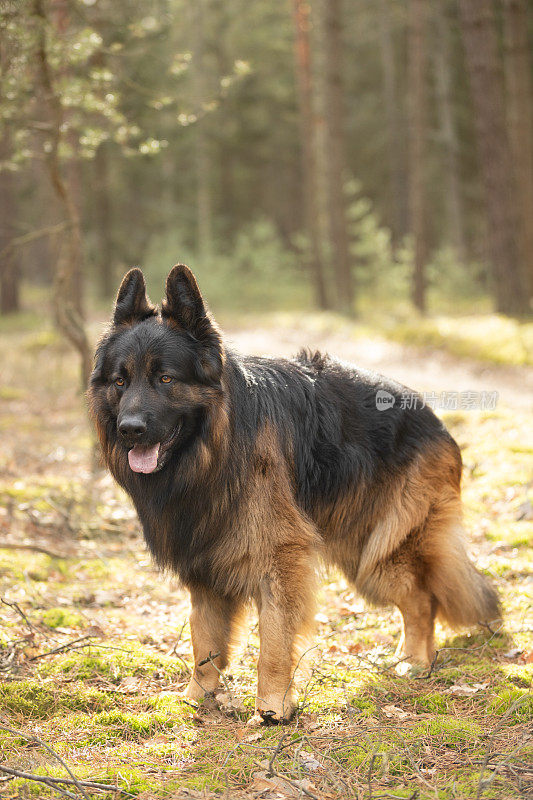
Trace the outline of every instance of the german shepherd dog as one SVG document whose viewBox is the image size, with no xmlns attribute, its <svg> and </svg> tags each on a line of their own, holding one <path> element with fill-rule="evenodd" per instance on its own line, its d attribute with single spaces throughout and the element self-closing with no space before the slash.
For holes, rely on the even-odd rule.
<svg viewBox="0 0 533 800">
<path fill-rule="evenodd" d="M 302 352 L 294 360 L 237 355 L 228 348 L 208 311 L 192 272 L 182 264 L 170 271 L 160 312 L 148 299 L 141 270 L 131 269 L 120 286 L 110 327 L 98 344 L 88 395 L 90 409 L 108 468 L 135 503 L 148 546 L 158 564 L 175 572 L 190 592 L 192 611 L 190 621 L 195 666 L 185 696 L 196 700 L 215 690 L 229 658 L 243 610 L 251 599 L 258 607 L 260 643 L 255 721 L 288 721 L 295 708 L 294 678 L 296 643 L 313 623 L 318 559 L 339 568 L 360 594 L 375 604 L 396 604 L 404 619 L 399 651 L 407 663 L 427 665 L 434 655 L 434 623 L 437 615 L 455 627 L 500 618 L 498 594 L 468 559 L 463 540 L 460 491 L 461 458 L 458 446 L 429 407 L 405 408 L 401 400 L 403 385 L 321 354 Z M 375 399 L 381 390 L 396 399 L 386 410 L 378 410 Z"/>
</svg>

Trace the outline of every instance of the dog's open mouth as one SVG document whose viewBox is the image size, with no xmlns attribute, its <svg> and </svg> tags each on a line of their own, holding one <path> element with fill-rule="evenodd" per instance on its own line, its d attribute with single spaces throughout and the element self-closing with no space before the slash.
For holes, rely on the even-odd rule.
<svg viewBox="0 0 533 800">
<path fill-rule="evenodd" d="M 157 467 L 160 447 L 160 443 L 156 443 L 155 445 L 149 446 L 135 445 L 128 453 L 128 459 L 130 467 L 134 472 L 148 474 L 154 472 Z"/>
<path fill-rule="evenodd" d="M 162 467 L 166 459 L 166 455 L 178 434 L 182 425 L 178 425 L 167 440 L 163 442 L 159 442 L 153 445 L 136 445 L 128 451 L 128 460 L 130 468 L 137 473 L 150 474 L 156 471 Z"/>
</svg>

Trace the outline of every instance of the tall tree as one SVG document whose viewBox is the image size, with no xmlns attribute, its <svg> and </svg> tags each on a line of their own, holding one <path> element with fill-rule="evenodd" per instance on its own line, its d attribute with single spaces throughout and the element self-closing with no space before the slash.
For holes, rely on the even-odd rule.
<svg viewBox="0 0 533 800">
<path fill-rule="evenodd" d="M 489 254 L 492 267 L 492 281 L 497 310 L 508 314 L 525 313 L 528 309 L 529 303 L 517 245 L 519 228 L 516 210 L 516 193 L 514 189 L 513 168 L 505 121 L 503 78 L 498 49 L 497 31 L 492 0 L 459 0 L 460 17 L 467 64 L 470 81 L 480 161 L 485 190 L 487 213 Z"/>
<path fill-rule="evenodd" d="M 397 244 L 407 232 L 407 221 L 405 197 L 406 193 L 405 166 L 403 148 L 403 128 L 400 111 L 397 72 L 391 20 L 391 0 L 379 0 L 377 12 L 379 17 L 379 40 L 382 71 L 383 95 L 387 125 L 387 142 L 389 177 L 389 187 L 391 212 L 390 217 L 394 243 Z"/>
<path fill-rule="evenodd" d="M 97 267 L 99 279 L 99 291 L 102 298 L 111 298 L 115 289 L 115 277 L 113 273 L 113 265 L 114 254 L 112 228 L 112 213 L 110 193 L 109 147 L 108 143 L 104 142 L 97 148 L 94 158 L 94 173 L 95 181 L 92 190 L 94 197 L 94 208 L 96 227 L 98 238 Z"/>
<path fill-rule="evenodd" d="M 347 225 L 346 200 L 344 185 L 346 174 L 344 103 L 343 81 L 342 0 L 322 0 L 325 61 L 325 93 L 326 173 L 328 228 L 337 294 L 336 302 L 339 309 L 346 312 L 353 312 L 354 296 L 354 283 L 352 274 Z"/>
<path fill-rule="evenodd" d="M 520 239 L 522 260 L 531 297 L 533 297 L 533 108 L 530 45 L 528 38 L 528 12 L 526 0 L 503 0 L 504 42 L 504 59 L 506 91 L 506 105 L 510 147 L 515 168 L 514 172 L 519 201 L 521 235 Z"/>
<path fill-rule="evenodd" d="M 434 0 L 432 7 L 435 23 L 434 63 L 436 96 L 439 120 L 440 138 L 443 150 L 444 177 L 446 190 L 445 195 L 447 209 L 448 233 L 459 262 L 464 264 L 466 260 L 466 249 L 460 181 L 459 154 L 459 143 L 453 105 L 452 53 L 450 31 L 450 21 L 448 16 L 449 6 L 441 0 Z"/>
<path fill-rule="evenodd" d="M 16 203 L 15 177 L 12 171 L 8 168 L 8 163 L 11 156 L 11 131 L 5 123 L 0 130 L 0 313 L 5 314 L 19 311 L 19 275 L 18 252 L 12 247 L 12 241 L 15 235 Z M 12 54 L 10 50 L 10 38 L 6 29 L 1 25 L 0 30 L 0 76 L 2 80 L 0 84 L 0 102 L 7 102 L 3 96 L 4 80 Z"/>
<path fill-rule="evenodd" d="M 414 267 L 412 287 L 412 297 L 415 307 L 423 313 L 426 309 L 426 265 L 428 252 L 426 212 L 427 208 L 427 200 L 425 183 L 427 132 L 427 100 L 426 77 L 427 35 L 427 7 L 426 0 L 408 0 L 408 65 L 409 119 L 409 198 L 410 228 L 414 244 Z"/>
<path fill-rule="evenodd" d="M 16 231 L 17 197 L 15 183 L 15 176 L 12 171 L 5 167 L 0 170 L 0 314 L 7 314 L 17 312 L 20 308 L 19 292 L 20 274 L 19 251 L 12 246 Z M 11 154 L 8 141 L 7 130 L 0 140 L 0 162 L 6 163 Z"/>
<path fill-rule="evenodd" d="M 192 32 L 194 45 L 192 63 L 194 100 L 196 121 L 195 126 L 197 195 L 196 199 L 197 221 L 197 251 L 202 261 L 206 263 L 212 255 L 213 245 L 213 220 L 211 178 L 211 168 L 209 154 L 209 142 L 207 132 L 208 116 L 206 112 L 207 99 L 207 89 L 205 29 L 207 15 L 205 7 L 207 0 L 193 0 L 192 7 Z"/>
<path fill-rule="evenodd" d="M 81 165 L 79 156 L 78 137 L 76 133 L 72 128 L 72 109 L 63 109 L 63 126 L 66 131 L 65 139 L 71 151 L 70 156 L 65 166 L 71 201 L 75 209 L 76 215 L 80 220 L 83 194 Z M 50 0 L 50 22 L 53 26 L 59 43 L 66 40 L 70 25 L 70 15 L 71 5 L 70 0 Z M 73 269 L 70 280 L 69 292 L 78 315 L 83 316 L 83 283 L 82 258 Z M 59 77 L 66 82 L 69 77 L 68 68 L 65 64 Z"/>
<path fill-rule="evenodd" d="M 317 164 L 316 155 L 317 138 L 315 114 L 313 108 L 312 73 L 309 28 L 309 6 L 306 0 L 293 0 L 293 17 L 295 32 L 295 47 L 296 67 L 300 113 L 300 122 L 302 154 L 303 188 L 303 202 L 305 210 L 305 224 L 308 247 L 307 258 L 314 287 L 316 304 L 320 308 L 324 309 L 328 307 L 319 220 Z"/>
<path fill-rule="evenodd" d="M 85 389 L 92 367 L 91 350 L 81 315 L 77 311 L 74 287 L 76 283 L 76 275 L 82 260 L 82 248 L 80 222 L 68 185 L 64 178 L 59 149 L 63 130 L 63 108 L 61 98 L 56 88 L 49 55 L 49 38 L 51 23 L 47 13 L 46 0 L 33 0 L 33 12 L 36 31 L 35 58 L 36 84 L 41 106 L 46 116 L 39 127 L 44 131 L 43 144 L 43 152 L 52 186 L 65 215 L 68 226 L 63 247 L 58 258 L 55 277 L 54 306 L 56 321 L 59 329 L 80 354 L 81 384 Z"/>
</svg>

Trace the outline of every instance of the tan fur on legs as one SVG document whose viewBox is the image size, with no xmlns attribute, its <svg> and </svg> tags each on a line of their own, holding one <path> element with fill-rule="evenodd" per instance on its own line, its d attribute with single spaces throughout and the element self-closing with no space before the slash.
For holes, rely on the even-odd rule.
<svg viewBox="0 0 533 800">
<path fill-rule="evenodd" d="M 421 589 L 416 589 L 400 601 L 398 605 L 403 617 L 403 632 L 396 656 L 402 659 L 397 670 L 400 674 L 405 674 L 411 665 L 429 666 L 434 656 L 434 624 L 437 607 L 436 599 Z"/>
<path fill-rule="evenodd" d="M 190 617 L 190 624 L 195 666 L 185 694 L 188 698 L 195 700 L 201 699 L 206 693 L 214 691 L 219 684 L 219 670 L 223 670 L 228 662 L 231 647 L 244 606 L 241 602 L 235 599 L 220 597 L 205 589 L 196 588 L 190 590 L 192 609 Z M 211 653 L 213 660 L 213 664 L 208 660 Z"/>
<path fill-rule="evenodd" d="M 278 555 L 276 567 L 272 574 L 262 580 L 257 600 L 259 616 L 260 652 L 258 663 L 258 686 L 255 717 L 252 724 L 265 712 L 274 712 L 274 720 L 291 719 L 295 706 L 294 672 L 296 664 L 296 641 L 309 631 L 314 616 L 313 589 L 315 582 L 313 563 L 306 552 L 286 545 Z"/>
</svg>

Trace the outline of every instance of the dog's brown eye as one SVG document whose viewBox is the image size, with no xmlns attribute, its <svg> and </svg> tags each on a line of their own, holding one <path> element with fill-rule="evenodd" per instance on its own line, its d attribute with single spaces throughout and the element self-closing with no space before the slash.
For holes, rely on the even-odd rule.
<svg viewBox="0 0 533 800">
<path fill-rule="evenodd" d="M 171 377 L 167 375 L 163 375 L 162 377 L 161 375 L 161 382 L 167 384 L 171 382 L 172 380 L 172 378 Z"/>
<path fill-rule="evenodd" d="M 119 387 L 123 387 L 125 382 L 123 378 L 117 378 L 115 381 L 115 385 Z"/>
</svg>

